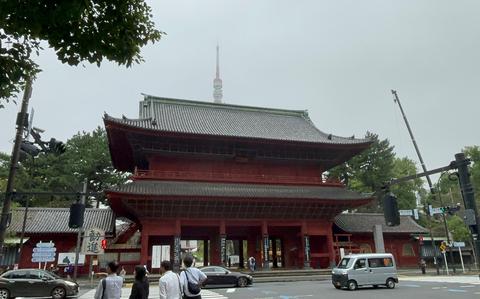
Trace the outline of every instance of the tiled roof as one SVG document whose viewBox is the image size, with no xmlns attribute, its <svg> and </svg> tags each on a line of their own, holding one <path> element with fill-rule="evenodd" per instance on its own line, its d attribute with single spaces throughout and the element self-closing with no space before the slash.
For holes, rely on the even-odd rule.
<svg viewBox="0 0 480 299">
<path fill-rule="evenodd" d="M 77 233 L 78 229 L 72 229 L 68 227 L 69 216 L 70 212 L 69 208 L 28 208 L 26 227 L 25 233 L 29 234 L 36 233 Z M 84 228 L 98 228 L 104 230 L 108 234 L 113 234 L 115 231 L 115 215 L 111 209 L 92 209 L 88 208 L 85 210 L 84 223 Z M 20 233 L 22 229 L 25 208 L 17 208 L 12 210 L 12 220 L 8 231 L 13 232 Z"/>
<path fill-rule="evenodd" d="M 303 186 L 281 185 L 251 184 L 223 183 L 188 182 L 184 181 L 160 181 L 138 180 L 117 187 L 108 191 L 128 194 L 147 195 L 176 196 L 199 196 L 247 198 L 289 198 L 316 199 L 339 200 L 360 200 L 369 199 L 370 197 L 341 187 L 319 186 Z"/>
<path fill-rule="evenodd" d="M 371 140 L 340 137 L 325 133 L 317 129 L 309 117 L 307 111 L 273 109 L 193 101 L 155 97 L 147 95 L 140 103 L 139 119 L 117 118 L 105 115 L 105 120 L 129 126 L 163 132 L 168 132 L 214 136 L 222 136 L 300 142 L 331 144 L 369 144 Z"/>
<path fill-rule="evenodd" d="M 384 216 L 383 214 L 365 213 L 350 213 L 348 214 L 340 214 L 335 217 L 335 224 L 341 229 L 349 233 L 373 233 L 373 227 L 377 224 L 381 224 L 384 233 L 426 233 L 427 229 L 419 225 L 409 216 L 400 216 L 401 221 L 399 226 L 390 227 L 386 225 Z"/>
</svg>

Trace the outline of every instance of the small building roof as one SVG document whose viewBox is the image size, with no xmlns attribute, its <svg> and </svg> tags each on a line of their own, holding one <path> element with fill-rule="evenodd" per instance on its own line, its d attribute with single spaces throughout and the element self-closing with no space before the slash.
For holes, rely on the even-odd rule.
<svg viewBox="0 0 480 299">
<path fill-rule="evenodd" d="M 369 145 L 371 141 L 367 139 L 346 138 L 325 133 L 316 128 L 305 110 L 295 110 L 275 109 L 196 101 L 175 99 L 145 95 L 144 100 L 140 102 L 139 119 L 114 118 L 105 114 L 105 122 L 111 122 L 132 127 L 161 132 L 214 136 L 249 138 L 254 139 L 317 143 L 337 145 L 364 144 Z"/>
<path fill-rule="evenodd" d="M 68 227 L 69 218 L 70 212 L 70 208 L 44 208 L 37 207 L 33 208 L 29 208 L 27 212 L 27 220 L 25 229 L 25 233 L 30 234 L 40 234 L 38 233 L 53 234 L 78 233 L 78 229 L 72 229 Z M 107 235 L 113 235 L 115 232 L 115 215 L 111 209 L 97 209 L 87 208 L 85 209 L 84 222 L 84 228 L 98 228 L 104 230 Z M 12 218 L 11 223 L 7 231 L 21 234 L 25 212 L 25 208 L 17 208 L 12 210 Z"/>
<path fill-rule="evenodd" d="M 381 224 L 384 233 L 426 233 L 429 231 L 418 224 L 409 216 L 400 216 L 400 225 L 392 227 L 386 225 L 385 219 L 383 214 L 369 213 L 350 213 L 346 214 L 340 214 L 335 217 L 335 224 L 344 231 L 350 233 L 373 233 L 373 227 L 378 224 Z"/>
<path fill-rule="evenodd" d="M 276 185 L 264 184 L 217 183 L 189 181 L 167 181 L 145 180 L 138 180 L 126 184 L 120 185 L 106 192 L 111 193 L 117 193 L 137 195 L 168 196 L 197 196 L 243 198 L 287 198 L 337 200 L 363 200 L 370 199 L 371 196 L 348 190 L 343 187 L 319 186 Z"/>
</svg>

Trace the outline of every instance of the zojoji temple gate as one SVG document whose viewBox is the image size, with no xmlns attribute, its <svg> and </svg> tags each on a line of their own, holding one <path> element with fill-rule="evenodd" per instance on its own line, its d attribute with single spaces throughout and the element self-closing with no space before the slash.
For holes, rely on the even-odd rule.
<svg viewBox="0 0 480 299">
<path fill-rule="evenodd" d="M 319 131 L 309 119 L 307 112 L 220 104 L 145 96 L 140 103 L 139 119 L 104 117 L 113 165 L 117 170 L 133 172 L 132 181 L 107 192 L 110 204 L 115 213 L 138 223 L 141 228 L 141 262 L 150 265 L 153 245 L 171 245 L 171 260 L 179 267 L 181 253 L 180 240 L 203 240 L 205 264 L 227 264 L 226 240 L 235 240 L 241 265 L 245 262 L 243 253 L 246 245 L 247 256 L 255 256 L 258 265 L 267 269 L 272 266 L 289 268 L 328 267 L 334 262 L 332 228 L 333 218 L 342 211 L 368 203 L 371 198 L 345 189 L 341 183 L 327 181 L 322 177 L 325 171 L 347 160 L 370 145 L 370 140 L 339 137 Z"/>
</svg>

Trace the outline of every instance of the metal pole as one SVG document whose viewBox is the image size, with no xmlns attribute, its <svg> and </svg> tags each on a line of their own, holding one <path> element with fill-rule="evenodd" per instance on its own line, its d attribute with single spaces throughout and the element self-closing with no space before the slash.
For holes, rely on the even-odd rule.
<svg viewBox="0 0 480 299">
<path fill-rule="evenodd" d="M 80 253 L 81 241 L 82 234 L 83 230 L 83 224 L 78 230 L 76 247 L 75 256 L 74 270 L 73 279 L 76 283 L 77 278 L 78 268 L 78 262 Z M 83 186 L 83 194 L 81 197 L 81 203 L 85 205 L 86 200 L 87 184 L 87 180 L 85 179 Z"/>
<path fill-rule="evenodd" d="M 391 90 L 392 93 L 394 97 L 394 102 L 398 104 L 399 107 L 406 125 L 408 131 L 413 144 L 417 155 L 421 164 L 421 166 L 424 172 L 428 172 L 426 166 L 422 157 L 415 139 L 411 128 L 400 101 L 396 91 L 395 90 Z M 435 190 L 434 190 L 432 182 L 428 174 L 426 177 L 432 196 L 435 197 Z M 435 242 L 432 233 L 431 225 L 430 227 L 430 234 L 432 245 L 434 250 L 434 254 L 436 254 L 435 246 Z M 437 260 L 436 266 L 437 270 L 437 274 L 440 274 L 438 262 Z M 430 218 L 430 216 L 427 212 L 427 217 Z"/>
<path fill-rule="evenodd" d="M 457 164 L 458 168 L 458 172 L 459 182 L 463 199 L 464 201 L 465 211 L 470 210 L 473 212 L 474 218 L 474 223 L 469 225 L 470 230 L 473 241 L 473 247 L 477 259 L 476 265 L 478 270 L 478 260 L 480 256 L 480 242 L 479 237 L 480 231 L 479 222 L 480 220 L 475 200 L 474 191 L 473 187 L 470 180 L 470 176 L 468 168 L 470 161 L 466 159 L 464 153 L 457 153 L 455 156 L 455 160 Z"/>
<path fill-rule="evenodd" d="M 20 111 L 17 116 L 16 127 L 16 134 L 11 157 L 9 173 L 7 182 L 5 198 L 3 203 L 2 212 L 0 220 L 0 249 L 3 249 L 6 230 L 8 228 L 11 217 L 11 203 L 13 198 L 14 186 L 14 180 L 18 165 L 21 143 L 23 138 L 24 126 L 26 123 L 28 106 L 32 91 L 32 84 L 30 79 L 27 79 L 26 83 Z"/>
<path fill-rule="evenodd" d="M 447 261 L 446 254 L 445 252 L 441 253 L 443 254 L 445 265 L 447 275 L 449 275 L 449 270 Z"/>
<path fill-rule="evenodd" d="M 462 251 L 460 246 L 458 246 L 460 257 L 461 264 L 463 272 L 464 273 L 466 273 L 463 260 Z"/>
</svg>

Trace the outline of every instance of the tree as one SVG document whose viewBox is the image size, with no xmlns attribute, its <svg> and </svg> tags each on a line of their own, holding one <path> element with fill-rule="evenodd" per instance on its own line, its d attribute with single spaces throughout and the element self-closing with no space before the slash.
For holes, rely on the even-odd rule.
<svg viewBox="0 0 480 299">
<path fill-rule="evenodd" d="M 468 242 L 471 240 L 470 237 L 470 232 L 468 228 L 466 226 L 461 218 L 457 216 L 453 216 L 448 219 L 447 223 L 448 229 L 452 235 L 454 241 L 461 241 Z"/>
<path fill-rule="evenodd" d="M 15 96 L 23 87 L 28 78 L 33 79 L 41 70 L 32 58 L 32 53 L 38 54 L 44 41 L 54 49 L 59 60 L 63 63 L 75 66 L 83 62 L 95 63 L 99 66 L 104 59 L 116 62 L 120 65 L 130 66 L 134 63 L 139 63 L 143 60 L 140 54 L 140 48 L 150 42 L 158 41 L 164 33 L 155 29 L 152 19 L 151 8 L 142 0 L 60 0 L 56 1 L 42 0 L 0 0 L 0 70 L 0 109 L 3 102 L 8 102 L 9 98 Z"/>
<path fill-rule="evenodd" d="M 399 209 L 411 209 L 416 207 L 416 201 L 417 197 L 424 198 L 426 195 L 426 191 L 423 186 L 423 181 L 419 178 L 399 184 L 392 185 L 390 189 L 396 196 L 398 200 L 398 205 Z M 417 173 L 417 170 L 415 162 L 406 157 L 402 158 L 395 158 L 392 172 L 393 178 L 398 178 L 415 174 Z"/>
<path fill-rule="evenodd" d="M 79 192 L 85 179 L 88 181 L 88 191 L 100 193 L 114 185 L 126 182 L 129 174 L 118 172 L 113 168 L 108 150 L 106 131 L 99 127 L 91 133 L 84 132 L 76 134 L 66 142 L 66 153 L 59 155 L 42 153 L 34 159 L 30 157 L 21 162 L 20 167 L 17 173 L 16 186 L 16 191 L 74 192 Z M 68 207 L 75 196 L 66 197 L 55 195 L 31 197 L 31 206 Z M 0 175 L 7 170 L 8 163 L 2 163 L 0 162 Z M 95 203 L 106 201 L 104 195 L 95 198 Z M 20 198 L 20 202 L 24 204 L 26 198 Z M 93 203 L 93 198 L 89 198 L 89 204 Z M 8 155 L 2 155 L 8 161 Z"/>
<path fill-rule="evenodd" d="M 368 132 L 365 137 L 372 140 L 372 145 L 367 149 L 358 155 L 346 162 L 328 171 L 328 176 L 338 178 L 349 188 L 356 191 L 368 193 L 378 191 L 384 183 L 392 178 L 395 159 L 395 155 L 393 151 L 394 147 L 390 145 L 388 139 L 380 140 L 378 135 Z M 362 210 L 371 211 L 378 211 L 381 206 L 381 202 L 376 202 L 360 209 Z"/>
</svg>

